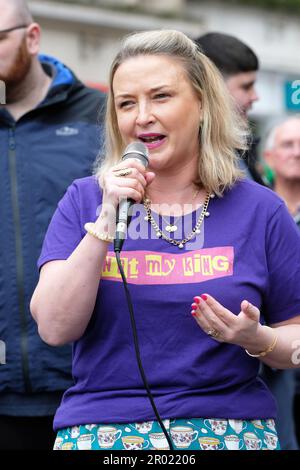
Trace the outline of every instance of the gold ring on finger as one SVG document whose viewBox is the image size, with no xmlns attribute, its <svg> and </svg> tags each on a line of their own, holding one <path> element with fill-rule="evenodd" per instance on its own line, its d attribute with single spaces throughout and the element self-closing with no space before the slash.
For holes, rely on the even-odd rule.
<svg viewBox="0 0 300 470">
<path fill-rule="evenodd" d="M 132 173 L 132 169 L 128 168 L 124 168 L 124 169 L 117 170 L 113 170 L 117 173 L 116 174 L 115 176 L 120 177 L 125 177 L 131 174 Z"/>
<path fill-rule="evenodd" d="M 214 338 L 216 338 L 221 334 L 215 329 L 213 328 L 207 331 L 207 335 L 208 335 Z"/>
</svg>

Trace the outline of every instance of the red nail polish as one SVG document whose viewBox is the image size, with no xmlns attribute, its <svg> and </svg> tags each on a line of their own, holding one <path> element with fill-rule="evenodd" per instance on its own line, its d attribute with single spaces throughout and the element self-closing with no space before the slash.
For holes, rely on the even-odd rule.
<svg viewBox="0 0 300 470">
<path fill-rule="evenodd" d="M 201 297 L 204 301 L 206 301 L 208 297 L 206 296 L 208 295 L 202 294 Z"/>
<path fill-rule="evenodd" d="M 195 296 L 193 299 L 195 303 L 200 304 L 201 300 L 199 297 Z"/>
<path fill-rule="evenodd" d="M 194 303 L 192 304 L 191 305 L 192 309 L 195 310 L 198 308 L 198 304 Z"/>
<path fill-rule="evenodd" d="M 192 316 L 196 316 L 197 314 L 198 313 L 194 310 L 192 310 L 191 313 Z"/>
</svg>

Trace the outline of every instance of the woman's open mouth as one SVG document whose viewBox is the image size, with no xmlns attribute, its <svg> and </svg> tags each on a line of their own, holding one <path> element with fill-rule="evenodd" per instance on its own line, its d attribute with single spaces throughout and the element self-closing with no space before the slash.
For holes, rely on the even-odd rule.
<svg viewBox="0 0 300 470">
<path fill-rule="evenodd" d="M 147 148 L 151 149 L 156 148 L 162 145 L 164 142 L 166 138 L 166 136 L 162 134 L 154 133 L 144 133 L 146 134 L 141 134 L 137 137 L 147 146 Z"/>
</svg>

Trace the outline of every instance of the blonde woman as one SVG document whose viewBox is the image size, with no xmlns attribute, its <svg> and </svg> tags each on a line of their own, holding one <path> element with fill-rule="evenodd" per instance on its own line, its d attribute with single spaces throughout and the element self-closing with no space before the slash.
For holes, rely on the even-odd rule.
<svg viewBox="0 0 300 470">
<path fill-rule="evenodd" d="M 39 261 L 40 279 L 31 302 L 32 313 L 37 322 L 42 340 L 53 346 L 74 341 L 73 367 L 75 385 L 67 390 L 55 418 L 54 427 L 58 432 L 55 449 L 167 449 L 169 444 L 152 409 L 137 367 L 127 306 L 111 243 L 114 233 L 115 212 L 120 198 L 134 198 L 135 209 L 121 255 L 134 306 L 142 360 L 155 403 L 174 449 L 279 449 L 279 444 L 274 423 L 275 405 L 269 392 L 257 375 L 260 361 L 277 368 L 297 367 L 296 343 L 300 335 L 300 241 L 299 234 L 283 203 L 273 192 L 243 178 L 238 169 L 236 150 L 245 148 L 247 132 L 236 116 L 220 75 L 212 64 L 183 33 L 175 31 L 153 31 L 131 35 L 125 39 L 111 69 L 107 114 L 106 156 L 93 177 L 75 181 L 61 201 L 50 225 Z M 142 141 L 149 150 L 149 165 L 146 169 L 134 159 L 120 160 L 124 148 L 133 141 Z M 265 317 L 259 315 L 263 304 Z"/>
</svg>

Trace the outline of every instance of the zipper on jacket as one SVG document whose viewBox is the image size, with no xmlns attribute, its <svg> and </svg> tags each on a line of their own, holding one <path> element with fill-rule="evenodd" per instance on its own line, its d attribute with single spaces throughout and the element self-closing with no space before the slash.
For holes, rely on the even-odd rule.
<svg viewBox="0 0 300 470">
<path fill-rule="evenodd" d="M 21 336 L 20 341 L 22 363 L 22 367 L 25 389 L 27 393 L 32 391 L 29 375 L 28 341 L 27 332 L 26 310 L 24 288 L 24 264 L 22 250 L 21 222 L 20 215 L 20 211 L 18 193 L 17 168 L 16 161 L 15 127 L 14 125 L 9 131 L 9 165 L 10 173 L 11 195 L 13 218 L 13 224 L 15 232 L 16 265 L 18 304 Z"/>
</svg>

